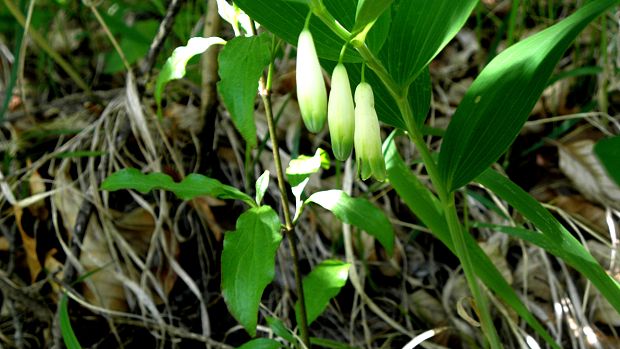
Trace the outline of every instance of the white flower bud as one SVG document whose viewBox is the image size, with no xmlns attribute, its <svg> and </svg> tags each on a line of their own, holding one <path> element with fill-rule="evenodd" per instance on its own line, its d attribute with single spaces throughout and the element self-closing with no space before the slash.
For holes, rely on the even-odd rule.
<svg viewBox="0 0 620 349">
<path fill-rule="evenodd" d="M 355 133 L 354 138 L 356 158 L 358 173 L 363 180 L 367 179 L 372 176 L 379 181 L 385 180 L 386 176 L 386 171 L 382 148 L 379 121 L 374 106 L 374 98 L 371 86 L 367 83 L 363 82 L 357 86 L 355 93 Z"/>
<path fill-rule="evenodd" d="M 327 117 L 327 94 L 321 68 L 315 48 L 312 36 L 309 30 L 305 29 L 300 34 L 298 41 L 297 52 L 296 80 L 297 86 L 297 96 L 302 118 L 307 129 L 311 132 L 317 133 L 323 128 Z"/>
<path fill-rule="evenodd" d="M 335 158 L 341 161 L 345 161 L 351 153 L 353 147 L 355 123 L 354 104 L 348 76 L 346 69 L 343 64 L 338 64 L 335 68 L 332 75 L 331 87 L 328 104 L 328 123 L 333 151 Z"/>
</svg>

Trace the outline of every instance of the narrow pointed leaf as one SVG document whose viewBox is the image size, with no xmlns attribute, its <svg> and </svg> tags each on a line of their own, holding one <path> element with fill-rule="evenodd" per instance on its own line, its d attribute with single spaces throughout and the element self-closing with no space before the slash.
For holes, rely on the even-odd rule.
<svg viewBox="0 0 620 349">
<path fill-rule="evenodd" d="M 455 251 L 441 205 L 434 195 L 411 171 L 400 157 L 393 140 L 394 134 L 386 140 L 384 149 L 388 176 L 390 182 L 398 194 L 414 214 L 431 230 L 432 234 L 440 240 L 453 252 Z M 466 246 L 469 250 L 476 274 L 484 283 L 509 305 L 554 349 L 560 348 L 539 322 L 528 310 L 511 287 L 470 234 L 465 234 Z"/>
<path fill-rule="evenodd" d="M 255 197 L 256 204 L 260 206 L 261 203 L 265 193 L 268 187 L 270 179 L 270 173 L 267 169 L 257 180 L 255 184 L 256 194 L 256 199 Z"/>
<path fill-rule="evenodd" d="M 126 168 L 110 175 L 101 183 L 101 190 L 115 191 L 125 189 L 133 189 L 145 194 L 152 190 L 159 189 L 167 190 L 172 192 L 180 198 L 184 200 L 190 200 L 199 196 L 210 196 L 222 199 L 226 199 L 241 200 L 251 206 L 256 206 L 254 200 L 246 194 L 231 186 L 226 185 L 215 179 L 197 174 L 190 174 L 185 179 L 180 182 L 175 182 L 169 175 L 162 173 L 157 173 L 143 174 L 138 169 L 132 168 Z"/>
<path fill-rule="evenodd" d="M 218 59 L 220 81 L 217 85 L 218 90 L 227 109 L 230 113 L 234 124 L 250 148 L 256 146 L 256 128 L 254 120 L 254 105 L 258 90 L 258 81 L 265 67 L 270 63 L 270 45 L 271 41 L 268 35 L 248 37 L 237 37 L 227 43 L 220 53 Z"/>
<path fill-rule="evenodd" d="M 264 290 L 268 284 L 272 282 L 275 271 L 275 254 L 282 238 L 280 231 L 280 223 L 277 213 L 268 205 L 248 210 L 239 217 L 236 224 L 236 230 L 225 234 L 222 256 L 222 292 L 226 303 L 230 311 L 235 318 L 246 330 L 253 337 L 256 333 L 258 311 L 261 298 Z"/>
<path fill-rule="evenodd" d="M 310 324 L 324 311 L 331 299 L 337 295 L 345 284 L 348 278 L 348 272 L 350 264 L 335 260 L 326 260 L 314 268 L 311 273 L 303 279 L 303 286 L 306 305 L 307 317 L 308 324 Z M 299 302 L 295 304 L 297 323 L 300 323 Z"/>
<path fill-rule="evenodd" d="M 381 53 L 381 57 L 393 78 L 403 87 L 408 86 L 441 50 L 457 33 L 465 23 L 478 0 L 399 0 L 392 7 L 392 23 L 390 33 Z"/>
<path fill-rule="evenodd" d="M 546 238 L 547 246 L 544 246 L 547 251 L 559 257 L 589 279 L 619 313 L 620 311 L 620 284 L 611 278 L 579 241 L 559 223 L 547 209 L 517 185 L 509 179 L 490 169 L 478 176 L 476 181 L 485 186 L 516 209 L 536 226 Z"/>
<path fill-rule="evenodd" d="M 362 31 L 366 26 L 371 25 L 377 20 L 382 13 L 388 9 L 394 0 L 359 0 L 358 2 L 354 28 L 353 26 L 352 32 L 355 33 Z"/>
<path fill-rule="evenodd" d="M 613 5 L 619 0 L 596 0 L 588 3 L 568 18 L 508 48 L 489 63 L 470 87 L 454 115 L 445 135 L 439 159 L 439 168 L 442 179 L 449 190 L 454 190 L 466 184 L 480 174 L 501 156 L 516 137 L 546 85 L 555 66 L 571 43 L 587 24 Z"/>
<path fill-rule="evenodd" d="M 306 201 L 306 203 L 315 203 L 330 211 L 340 220 L 345 223 L 353 225 L 363 230 L 378 239 L 389 255 L 392 255 L 394 242 L 394 232 L 391 224 L 383 212 L 367 200 L 360 198 L 353 198 L 341 190 L 328 190 L 312 194 Z"/>
</svg>

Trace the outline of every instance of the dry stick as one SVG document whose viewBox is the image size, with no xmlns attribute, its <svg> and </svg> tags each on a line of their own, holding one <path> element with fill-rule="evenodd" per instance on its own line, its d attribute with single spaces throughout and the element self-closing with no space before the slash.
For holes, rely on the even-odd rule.
<svg viewBox="0 0 620 349">
<path fill-rule="evenodd" d="M 294 233 L 294 228 L 289 209 L 289 204 L 282 167 L 276 133 L 271 101 L 271 77 L 273 73 L 273 61 L 269 66 L 268 78 L 261 77 L 259 84 L 260 95 L 265 108 L 265 115 L 267 120 L 269 133 L 272 144 L 272 150 L 275 164 L 276 172 L 282 205 L 282 209 L 285 221 L 285 231 L 289 244 L 293 261 L 295 279 L 300 307 L 300 331 L 303 343 L 307 348 L 311 347 L 308 328 L 306 306 L 299 264 L 299 258 Z"/>
<path fill-rule="evenodd" d="M 182 0 L 172 0 L 168 7 L 166 14 L 160 25 L 157 33 L 149 48 L 146 58 L 140 69 L 140 73 L 147 81 L 151 70 L 160 51 L 174 24 L 175 18 L 179 11 L 184 1 Z"/>
<path fill-rule="evenodd" d="M 218 80 L 218 63 L 217 58 L 219 50 L 219 45 L 214 45 L 203 54 L 201 62 L 202 68 L 202 79 L 201 104 L 200 113 L 202 120 L 202 129 L 199 135 L 201 141 L 199 159 L 199 171 L 203 172 L 214 161 L 210 161 L 213 154 L 213 148 L 218 99 L 217 99 L 216 84 Z M 207 10 L 203 34 L 204 37 L 211 37 L 219 35 L 221 20 L 218 11 L 216 0 L 208 0 Z"/>
</svg>

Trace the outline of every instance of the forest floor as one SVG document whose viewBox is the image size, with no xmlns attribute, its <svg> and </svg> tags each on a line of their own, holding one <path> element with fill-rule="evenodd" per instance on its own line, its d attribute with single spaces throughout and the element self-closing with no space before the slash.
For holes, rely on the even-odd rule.
<svg viewBox="0 0 620 349">
<path fill-rule="evenodd" d="M 0 325 L 0 347 L 17 348 L 63 347 L 61 324 L 68 320 L 83 348 L 151 348 L 237 347 L 251 338 L 229 313 L 220 290 L 220 259 L 224 233 L 234 229 L 242 204 L 203 197 L 186 202 L 160 190 L 145 195 L 132 191 L 104 192 L 98 186 L 110 173 L 128 167 L 163 172 L 179 180 L 197 171 L 254 195 L 254 181 L 266 170 L 275 173 L 263 107 L 258 105 L 255 115 L 260 147 L 249 152 L 211 85 L 217 50 L 189 62 L 187 78 L 169 83 L 162 119 L 157 118 L 153 93 L 155 77 L 174 48 L 205 32 L 228 39 L 235 35 L 227 21 L 204 21 L 210 1 L 184 0 L 165 36 L 153 40 L 168 8 L 167 1 L 99 1 L 94 8 L 85 1 L 5 1 L 0 7 Z M 620 13 L 617 8 L 591 24 L 566 53 L 514 145 L 498 162 L 512 179 L 555 214 L 619 282 L 620 260 L 615 252 L 620 215 L 620 188 L 595 169 L 591 145 L 601 138 L 620 133 Z M 308 184 L 308 190 L 333 188 L 343 180 L 351 183 L 354 196 L 367 198 L 386 213 L 396 230 L 396 248 L 392 258 L 368 234 L 353 230 L 356 266 L 363 293 L 349 282 L 311 327 L 311 335 L 329 340 L 322 345 L 333 348 L 400 348 L 410 340 L 395 324 L 412 334 L 433 334 L 425 348 L 477 348 L 482 336 L 470 307 L 470 295 L 458 259 L 417 220 L 387 182 L 355 180 L 351 162 L 333 164 Z M 563 348 L 620 348 L 620 316 L 585 279 L 545 250 L 484 226 L 470 229 L 491 260 Z M 527 0 L 511 11 L 512 0 L 482 0 L 465 26 L 431 64 L 432 102 L 427 126 L 444 129 L 470 84 L 489 60 L 510 44 L 538 32 L 575 11 L 584 1 Z M 318 146 L 331 152 L 328 133 L 310 134 L 303 128 L 295 95 L 295 47 L 288 45 L 276 62 L 273 98 L 284 165 L 301 154 L 312 155 Z M 342 224 L 321 207 L 305 211 L 295 231 L 303 272 L 327 258 L 346 260 Z M 277 253 L 275 280 L 262 297 L 261 319 L 272 316 L 289 326 L 294 322 L 294 277 L 287 243 Z M 520 217 L 481 187 L 471 186 L 459 193 L 459 207 L 472 222 L 500 222 L 504 211 L 518 221 Z M 510 309 L 495 298 L 494 322 L 506 348 L 534 348 L 545 343 Z M 400 152 L 425 182 L 429 181 L 415 162 L 415 149 L 402 141 Z M 272 180 L 264 202 L 280 208 L 277 184 Z M 429 148 L 439 149 L 441 138 L 428 136 Z M 264 324 L 258 330 L 260 336 L 272 336 L 273 330 Z M 117 53 L 109 37 L 114 36 L 126 62 Z M 392 129 L 383 127 L 384 139 Z"/>
</svg>

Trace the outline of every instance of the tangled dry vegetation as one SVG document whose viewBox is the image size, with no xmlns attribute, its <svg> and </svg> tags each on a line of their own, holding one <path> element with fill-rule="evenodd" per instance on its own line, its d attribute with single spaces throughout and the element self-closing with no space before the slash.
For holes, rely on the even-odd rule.
<svg viewBox="0 0 620 349">
<path fill-rule="evenodd" d="M 182 201 L 163 190 L 144 195 L 132 191 L 106 192 L 98 190 L 101 180 L 112 172 L 126 167 L 165 172 L 178 180 L 193 172 L 204 173 L 252 194 L 254 181 L 266 168 L 275 174 L 263 111 L 257 106 L 256 119 L 260 146 L 249 154 L 214 90 L 217 51 L 212 49 L 190 67 L 189 78 L 171 83 L 163 119 L 156 118 L 152 81 L 171 50 L 192 35 L 232 37 L 232 29 L 216 15 L 215 2 L 170 0 L 169 7 L 123 2 L 121 15 L 111 15 L 114 1 L 68 3 L 39 1 L 20 11 L 11 0 L 4 0 L 0 38 L 0 101 L 7 106 L 0 124 L 0 285 L 1 297 L 0 347 L 33 348 L 63 346 L 59 328 L 59 303 L 67 293 L 71 323 L 83 347 L 199 347 L 230 348 L 245 342 L 249 337 L 228 313 L 220 292 L 219 260 L 223 234 L 233 228 L 241 205 L 209 198 Z M 355 195 L 369 198 L 389 216 L 397 232 L 395 255 L 389 259 L 368 235 L 353 230 L 354 241 L 342 240 L 342 229 L 350 229 L 317 207 L 304 214 L 296 232 L 304 270 L 327 258 L 356 258 L 356 275 L 311 328 L 312 335 L 355 347 L 397 349 L 421 333 L 436 335 L 422 345 L 427 348 L 470 348 L 479 335 L 464 277 L 455 257 L 425 229 L 392 192 L 389 183 L 356 181 L 349 161 L 343 172 L 328 170 L 308 185 L 317 188 L 333 188 L 341 179 Z M 616 254 L 620 203 L 620 190 L 592 159 L 592 141 L 620 132 L 620 12 L 611 13 L 588 28 L 565 56 L 557 71 L 559 79 L 547 88 L 513 149 L 501 160 L 511 176 L 564 221 L 616 279 L 620 281 L 620 259 Z M 543 250 L 476 223 L 521 219 L 482 187 L 470 187 L 460 195 L 461 209 L 465 211 L 478 241 L 529 308 L 564 348 L 620 348 L 620 317 L 587 281 Z M 505 32 L 512 1 L 486 0 L 455 39 L 431 65 L 433 96 L 429 127 L 443 128 L 471 81 L 488 59 L 508 44 Z M 294 49 L 288 46 L 276 63 L 277 79 L 273 96 L 284 164 L 299 154 L 311 154 L 318 146 L 329 150 L 328 134 L 310 135 L 303 129 L 294 95 Z M 291 323 L 294 278 L 285 243 L 278 252 L 276 280 L 263 297 L 262 315 Z M 573 11 L 582 1 L 524 1 L 515 19 L 514 40 L 528 36 Z M 525 348 L 526 327 L 510 308 L 493 298 L 495 324 L 507 348 Z M 110 38 L 115 37 L 134 73 L 114 70 L 108 60 L 117 60 Z M 133 41 L 111 25 L 133 28 L 141 35 L 152 34 L 137 56 Z M 273 180 L 265 201 L 279 208 L 276 184 Z M 416 152 L 408 143 L 399 146 L 410 163 Z M 438 149 L 440 137 L 428 137 L 431 148 Z M 273 330 L 259 325 L 259 335 L 268 336 Z M 136 29 L 141 24 L 161 30 Z M 24 35 L 20 27 L 32 29 Z"/>
</svg>

